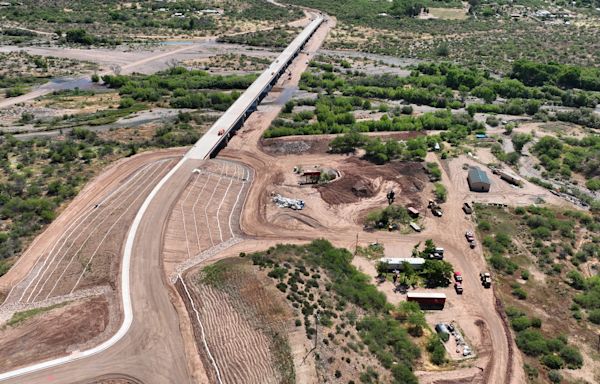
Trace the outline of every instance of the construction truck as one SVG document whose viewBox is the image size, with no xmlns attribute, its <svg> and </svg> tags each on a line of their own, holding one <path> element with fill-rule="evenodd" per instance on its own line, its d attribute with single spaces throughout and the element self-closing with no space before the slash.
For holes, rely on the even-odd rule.
<svg viewBox="0 0 600 384">
<path fill-rule="evenodd" d="M 428 207 L 432 212 L 433 215 L 439 217 L 443 216 L 443 212 L 438 203 L 433 200 L 429 200 Z"/>
<path fill-rule="evenodd" d="M 486 288 L 490 288 L 491 286 L 491 276 L 489 272 L 481 272 L 480 274 L 480 278 L 482 285 Z"/>
</svg>

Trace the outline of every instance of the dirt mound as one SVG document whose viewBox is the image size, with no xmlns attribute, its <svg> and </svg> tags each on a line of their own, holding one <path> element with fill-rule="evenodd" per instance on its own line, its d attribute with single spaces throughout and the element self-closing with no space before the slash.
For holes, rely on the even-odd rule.
<svg viewBox="0 0 600 384">
<path fill-rule="evenodd" d="M 265 152 L 272 155 L 309 154 L 320 153 L 324 153 L 328 150 L 330 139 L 317 139 L 311 138 L 303 139 L 278 138 L 274 139 L 262 139 L 260 142 L 261 149 Z"/>
<path fill-rule="evenodd" d="M 347 159 L 339 168 L 342 178 L 331 183 L 317 187 L 324 201 L 330 204 L 348 204 L 356 202 L 362 199 L 376 196 L 381 190 L 383 183 L 390 181 L 395 183 L 400 190 L 396 190 L 396 195 L 420 208 L 421 204 L 418 194 L 424 189 L 427 182 L 427 177 L 421 163 L 411 162 L 393 162 L 383 165 L 377 165 L 352 157 Z"/>
</svg>

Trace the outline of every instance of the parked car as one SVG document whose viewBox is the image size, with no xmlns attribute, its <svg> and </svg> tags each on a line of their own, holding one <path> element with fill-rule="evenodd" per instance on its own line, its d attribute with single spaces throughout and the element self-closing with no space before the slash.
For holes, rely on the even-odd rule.
<svg viewBox="0 0 600 384">
<path fill-rule="evenodd" d="M 465 357 L 470 355 L 471 353 L 471 348 L 470 350 L 469 346 L 465 346 L 463 350 L 463 356 L 465 356 Z"/>
<path fill-rule="evenodd" d="M 470 248 L 472 249 L 476 247 L 476 241 L 474 240 L 472 241 L 470 241 L 469 244 Z"/>
<path fill-rule="evenodd" d="M 480 274 L 480 278 L 482 285 L 486 288 L 490 288 L 491 286 L 491 277 L 490 273 L 486 272 L 481 272 Z"/>
<path fill-rule="evenodd" d="M 463 280 L 461 272 L 457 271 L 454 272 L 454 277 L 455 281 L 460 282 L 464 281 Z"/>
<path fill-rule="evenodd" d="M 461 282 L 458 282 L 458 281 L 454 283 L 454 287 L 457 294 L 462 294 L 463 292 L 463 288 Z"/>
<path fill-rule="evenodd" d="M 463 205 L 463 208 L 462 208 L 466 215 L 467 214 L 472 214 L 472 208 L 469 204 L 465 202 Z"/>
<path fill-rule="evenodd" d="M 473 232 L 469 231 L 467 231 L 465 232 L 465 236 L 467 240 L 468 241 L 470 241 L 468 242 L 475 240 L 475 238 Z"/>
</svg>

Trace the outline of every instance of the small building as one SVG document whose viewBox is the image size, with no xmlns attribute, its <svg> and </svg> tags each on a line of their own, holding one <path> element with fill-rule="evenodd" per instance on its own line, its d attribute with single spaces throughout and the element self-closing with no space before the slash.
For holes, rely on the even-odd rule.
<svg viewBox="0 0 600 384">
<path fill-rule="evenodd" d="M 497 172 L 501 179 L 505 180 L 506 181 L 511 184 L 518 186 L 522 186 L 523 182 L 519 177 L 513 174 L 506 171 L 500 170 L 497 171 Z"/>
<path fill-rule="evenodd" d="M 408 207 L 407 210 L 410 216 L 415 218 L 419 216 L 419 211 L 413 207 Z"/>
<path fill-rule="evenodd" d="M 470 190 L 474 192 L 489 192 L 491 183 L 486 173 L 478 167 L 470 167 L 468 173 L 468 178 L 467 178 Z"/>
<path fill-rule="evenodd" d="M 415 292 L 407 292 L 407 301 L 412 302 L 417 302 L 421 309 L 435 309 L 440 310 L 444 308 L 446 299 L 446 295 L 443 293 L 416 292 Z"/>
<path fill-rule="evenodd" d="M 425 258 L 382 258 L 378 261 L 387 265 L 387 269 L 390 271 L 396 270 L 401 271 L 404 269 L 404 265 L 406 264 L 410 265 L 413 269 L 418 270 L 423 268 L 425 262 Z"/>
</svg>

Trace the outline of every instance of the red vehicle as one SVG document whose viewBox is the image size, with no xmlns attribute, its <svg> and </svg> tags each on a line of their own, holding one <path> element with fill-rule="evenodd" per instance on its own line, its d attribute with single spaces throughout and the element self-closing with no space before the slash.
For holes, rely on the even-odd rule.
<svg viewBox="0 0 600 384">
<path fill-rule="evenodd" d="M 460 282 L 464 281 L 463 280 L 461 272 L 457 271 L 454 272 L 454 277 L 455 281 Z"/>
</svg>

